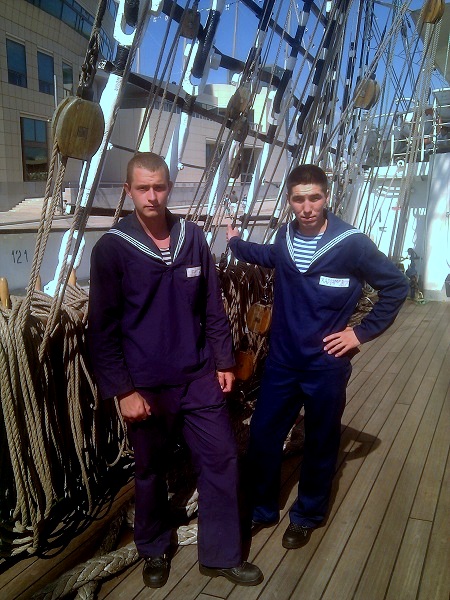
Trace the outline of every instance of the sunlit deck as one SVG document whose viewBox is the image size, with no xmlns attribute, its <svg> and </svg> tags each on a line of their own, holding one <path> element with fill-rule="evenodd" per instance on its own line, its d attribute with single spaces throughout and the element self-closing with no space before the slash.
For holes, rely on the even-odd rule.
<svg viewBox="0 0 450 600">
<path fill-rule="evenodd" d="M 156 599 L 188 600 L 227 599 L 232 600 L 345 599 L 376 600 L 448 600 L 450 588 L 449 449 L 450 414 L 449 390 L 450 372 L 450 303 L 431 302 L 420 305 L 407 301 L 394 325 L 378 339 L 365 345 L 353 361 L 354 369 L 348 392 L 348 403 L 344 414 L 342 443 L 330 514 L 325 525 L 314 532 L 308 545 L 303 549 L 287 551 L 281 545 L 281 538 L 288 521 L 288 509 L 295 497 L 298 466 L 302 456 L 287 457 L 284 466 L 282 496 L 282 518 L 279 525 L 259 532 L 252 540 L 249 558 L 263 570 L 265 578 L 261 585 L 253 588 L 236 587 L 222 578 L 210 579 L 199 574 L 196 545 L 181 546 L 174 558 L 168 583 L 160 590 L 151 590 L 143 586 L 141 574 L 142 564 L 138 563 L 102 584 L 98 597 L 107 600 Z M 49 560 L 27 559 L 0 574 L 0 595 L 6 600 L 29 598 L 61 572 L 71 567 L 70 553 Z M 79 549 L 88 540 L 85 535 L 72 545 Z M 130 542 L 131 533 L 126 533 L 122 543 Z"/>
</svg>

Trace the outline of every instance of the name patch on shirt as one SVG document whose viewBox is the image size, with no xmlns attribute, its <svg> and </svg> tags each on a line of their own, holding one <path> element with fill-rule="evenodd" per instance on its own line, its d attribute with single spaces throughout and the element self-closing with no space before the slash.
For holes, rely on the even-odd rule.
<svg viewBox="0 0 450 600">
<path fill-rule="evenodd" d="M 199 266 L 195 267 L 189 267 L 186 269 L 186 273 L 188 278 L 195 277 L 197 277 L 201 275 L 201 267 Z"/>
<path fill-rule="evenodd" d="M 319 281 L 319 285 L 321 285 L 331 287 L 349 287 L 349 279 L 347 278 L 333 278 L 322 276 L 321 276 Z"/>
</svg>

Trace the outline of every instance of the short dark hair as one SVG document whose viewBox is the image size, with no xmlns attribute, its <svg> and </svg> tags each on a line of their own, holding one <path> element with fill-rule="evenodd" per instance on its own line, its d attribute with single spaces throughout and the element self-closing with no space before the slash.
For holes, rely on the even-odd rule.
<svg viewBox="0 0 450 600">
<path fill-rule="evenodd" d="M 157 154 L 152 152 L 139 152 L 127 164 L 126 183 L 130 186 L 133 176 L 134 168 L 143 168 L 153 172 L 162 169 L 165 173 L 168 183 L 170 180 L 170 173 L 167 164 L 163 158 Z"/>
<path fill-rule="evenodd" d="M 313 164 L 303 164 L 305 165 L 300 165 L 294 168 L 289 174 L 286 181 L 286 186 L 288 197 L 292 193 L 292 188 L 300 184 L 313 184 L 320 185 L 324 194 L 328 194 L 329 184 L 327 176 L 323 169 Z"/>
</svg>

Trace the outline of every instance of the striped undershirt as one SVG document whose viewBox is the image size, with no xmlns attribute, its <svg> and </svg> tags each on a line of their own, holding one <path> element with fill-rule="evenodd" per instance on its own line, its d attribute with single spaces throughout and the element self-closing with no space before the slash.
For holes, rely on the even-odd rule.
<svg viewBox="0 0 450 600">
<path fill-rule="evenodd" d="M 299 231 L 295 231 L 293 242 L 294 260 L 296 266 L 300 272 L 304 273 L 309 267 L 319 241 L 323 237 L 323 232 L 314 237 L 301 235 Z"/>
<path fill-rule="evenodd" d="M 168 248 L 159 248 L 161 254 L 164 262 L 168 265 L 172 265 L 172 258 L 170 252 L 170 247 L 166 247 Z"/>
</svg>

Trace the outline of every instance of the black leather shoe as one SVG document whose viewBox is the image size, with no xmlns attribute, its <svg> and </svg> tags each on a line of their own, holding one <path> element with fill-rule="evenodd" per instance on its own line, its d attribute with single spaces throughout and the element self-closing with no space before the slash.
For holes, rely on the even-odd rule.
<svg viewBox="0 0 450 600">
<path fill-rule="evenodd" d="M 170 569 L 170 565 L 166 554 L 161 556 L 145 558 L 143 570 L 143 581 L 146 586 L 152 588 L 159 588 L 165 585 L 168 579 Z"/>
<path fill-rule="evenodd" d="M 202 565 L 199 565 L 199 569 L 201 574 L 213 577 L 223 576 L 234 584 L 244 586 L 252 586 L 260 584 L 263 580 L 263 574 L 257 566 L 247 562 L 243 562 L 240 566 L 229 568 L 218 568 L 206 567 Z"/>
<path fill-rule="evenodd" d="M 282 539 L 282 547 L 289 549 L 296 549 L 302 547 L 307 544 L 310 538 L 312 532 L 315 528 L 310 528 L 294 523 L 290 523 L 285 532 Z"/>
</svg>

